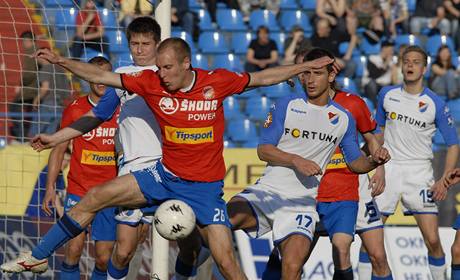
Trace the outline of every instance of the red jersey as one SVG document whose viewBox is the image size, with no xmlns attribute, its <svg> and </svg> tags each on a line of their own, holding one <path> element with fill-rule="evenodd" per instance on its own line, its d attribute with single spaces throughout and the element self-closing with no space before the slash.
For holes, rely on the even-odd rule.
<svg viewBox="0 0 460 280">
<path fill-rule="evenodd" d="M 143 96 L 147 104 L 153 111 L 160 126 L 162 134 L 163 164 L 172 172 L 183 179 L 204 182 L 211 182 L 223 179 L 226 171 L 223 156 L 224 115 L 222 103 L 226 96 L 242 92 L 249 83 L 249 73 L 242 74 L 221 69 L 210 71 L 199 69 L 194 69 L 195 79 L 191 89 L 185 92 L 179 91 L 169 93 L 166 88 L 162 86 L 159 76 L 152 70 L 144 70 L 140 72 L 121 74 L 122 83 L 124 88 L 139 95 Z"/>
<path fill-rule="evenodd" d="M 74 194 L 80 196 L 84 196 L 89 189 L 93 187 L 116 177 L 117 173 L 115 154 L 114 136 L 117 128 L 117 112 L 109 121 L 105 122 L 98 127 L 87 133 L 72 140 L 72 152 L 68 177 L 68 182 L 67 193 Z M 92 109 L 95 104 L 90 103 L 89 97 L 85 96 L 77 99 L 64 110 L 61 123 L 61 128 L 68 126 Z"/>
<path fill-rule="evenodd" d="M 359 174 L 353 173 L 347 166 L 343 155 L 339 147 L 337 147 L 335 152 L 328 164 L 325 173 L 320 182 L 317 198 L 317 201 L 323 202 L 346 201 L 359 201 Z M 358 96 L 345 92 L 337 91 L 333 101 L 339 104 L 351 113 L 356 122 L 357 130 L 362 134 L 374 131 L 377 125 L 364 100 Z"/>
</svg>

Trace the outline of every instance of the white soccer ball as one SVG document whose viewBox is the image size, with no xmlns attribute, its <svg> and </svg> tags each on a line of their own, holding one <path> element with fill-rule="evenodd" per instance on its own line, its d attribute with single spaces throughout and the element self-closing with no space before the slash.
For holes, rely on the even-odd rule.
<svg viewBox="0 0 460 280">
<path fill-rule="evenodd" d="M 164 238 L 172 241 L 185 238 L 192 232 L 194 228 L 196 223 L 196 219 L 195 214 L 191 207 L 183 201 L 179 200 L 169 200 L 162 203 L 156 211 L 154 218 L 154 224 L 159 234 Z"/>
</svg>

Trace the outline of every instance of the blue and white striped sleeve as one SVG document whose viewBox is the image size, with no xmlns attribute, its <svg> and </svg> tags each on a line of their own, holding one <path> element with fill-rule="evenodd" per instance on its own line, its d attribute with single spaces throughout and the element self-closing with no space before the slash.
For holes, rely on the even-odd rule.
<svg viewBox="0 0 460 280">
<path fill-rule="evenodd" d="M 261 136 L 259 141 L 259 145 L 264 144 L 271 144 L 276 146 L 279 142 L 280 139 L 283 134 L 284 130 L 284 126 L 286 115 L 287 106 L 292 99 L 290 98 L 284 98 L 272 105 L 270 110 L 261 130 Z"/>
<path fill-rule="evenodd" d="M 436 109 L 435 122 L 436 126 L 439 130 L 445 141 L 448 146 L 455 145 L 459 142 L 457 133 L 453 118 L 450 113 L 449 109 L 445 102 L 440 99 L 434 98 L 433 100 L 435 104 Z"/>
<path fill-rule="evenodd" d="M 112 118 L 112 117 L 120 103 L 120 100 L 114 88 L 107 88 L 104 94 L 100 99 L 98 103 L 92 110 L 96 117 L 101 120 L 106 121 Z"/>
<path fill-rule="evenodd" d="M 355 120 L 349 112 L 346 112 L 348 119 L 348 126 L 344 136 L 341 141 L 339 145 L 341 149 L 345 159 L 346 163 L 350 163 L 357 159 L 362 155 L 357 139 L 357 130 Z"/>
<path fill-rule="evenodd" d="M 386 113 L 384 107 L 384 101 L 386 94 L 388 91 L 389 90 L 385 87 L 381 89 L 378 95 L 378 101 L 376 111 L 376 121 L 379 127 L 385 127 L 386 119 Z"/>
</svg>

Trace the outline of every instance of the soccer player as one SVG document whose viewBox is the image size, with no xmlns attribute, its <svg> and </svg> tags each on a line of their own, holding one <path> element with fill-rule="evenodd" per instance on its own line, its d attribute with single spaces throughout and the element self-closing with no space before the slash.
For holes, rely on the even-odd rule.
<svg viewBox="0 0 460 280">
<path fill-rule="evenodd" d="M 261 140 L 257 150 L 260 159 L 268 163 L 265 173 L 256 183 L 231 199 L 227 206 L 233 229 L 244 229 L 250 236 L 257 237 L 271 231 L 275 245 L 281 253 L 283 279 L 300 279 L 302 268 L 308 257 L 310 244 L 313 237 L 318 216 L 315 210 L 317 189 L 326 166 L 335 150 L 339 145 L 344 151 L 342 158 L 355 173 L 366 173 L 389 160 L 387 150 L 378 146 L 373 151 L 372 157 L 368 158 L 362 155 L 357 142 L 355 121 L 352 116 L 342 107 L 330 99 L 330 95 L 336 95 L 330 85 L 335 79 L 335 74 L 330 66 L 319 67 L 302 72 L 305 95 L 293 95 L 282 99 L 273 106 L 262 130 Z M 324 57 L 333 59 L 333 55 L 323 49 L 312 49 L 305 57 L 304 61 L 311 61 Z"/>
<path fill-rule="evenodd" d="M 116 175 L 115 149 L 113 137 L 118 126 L 115 115 L 100 127 L 72 140 L 72 152 L 68 179 L 67 196 L 65 200 L 64 210 L 68 212 L 89 190 L 106 181 L 113 179 Z M 91 279 L 107 279 L 107 265 L 111 255 L 115 237 L 115 231 L 114 208 L 107 208 L 97 213 L 91 225 L 91 235 L 95 243 L 95 266 Z M 89 95 L 77 99 L 65 109 L 62 116 L 61 127 L 66 127 L 96 105 L 107 88 L 103 85 L 90 83 L 91 91 Z M 79 261 L 84 248 L 86 232 L 82 232 L 69 241 L 65 247 L 64 260 L 61 267 L 60 279 L 80 279 Z M 46 213 L 52 213 L 49 208 L 50 203 L 54 204 L 56 191 L 54 186 L 66 151 L 71 141 L 66 141 L 56 146 L 50 153 L 48 164 L 49 168 L 47 176 L 46 192 L 42 207 Z M 89 62 L 100 69 L 108 71 L 112 70 L 112 66 L 108 60 L 102 57 L 94 57 Z"/>
<path fill-rule="evenodd" d="M 402 70 L 404 81 L 402 85 L 384 87 L 379 95 L 376 118 L 378 125 L 384 129 L 384 146 L 388 148 L 393 160 L 385 166 L 386 176 L 386 191 L 376 199 L 379 208 L 384 216 L 384 223 L 389 215 L 393 214 L 400 197 L 405 215 L 413 215 L 421 231 L 428 250 L 428 258 L 429 266 L 433 279 L 445 279 L 445 256 L 440 242 L 438 229 L 437 206 L 432 196 L 431 188 L 434 182 L 431 160 L 433 156 L 432 149 L 432 136 L 438 128 L 448 146 L 444 170 L 443 179 L 456 165 L 459 153 L 458 138 L 453 120 L 444 101 L 428 88 L 423 87 L 423 79 L 427 64 L 427 55 L 419 46 L 410 46 L 403 52 Z"/>
<path fill-rule="evenodd" d="M 333 63 L 333 59 L 323 58 L 297 65 L 281 66 L 254 73 L 237 73 L 224 70 L 207 71 L 199 69 L 192 69 L 190 61 L 190 48 L 184 40 L 177 38 L 171 38 L 163 41 L 157 49 L 157 60 L 158 72 L 147 70 L 133 73 L 119 74 L 97 69 L 88 64 L 64 58 L 47 50 L 39 50 L 36 55 L 65 68 L 86 80 L 128 90 L 144 97 L 160 125 L 162 134 L 163 156 L 162 161 L 145 169 L 121 176 L 92 190 L 67 214 L 62 217 L 62 222 L 51 228 L 38 246 L 34 248 L 31 255 L 21 255 L 16 259 L 1 266 L 3 271 L 20 272 L 32 266 L 35 271 L 44 269 L 36 264 L 42 264 L 46 267 L 46 259 L 53 251 L 87 226 L 97 211 L 110 206 L 135 207 L 154 205 L 171 198 L 181 199 L 190 205 L 196 214 L 198 227 L 208 239 L 211 252 L 222 274 L 228 279 L 245 279 L 233 252 L 228 220 L 222 189 L 225 166 L 222 158 L 224 123 L 222 101 L 227 96 L 244 91 L 248 87 L 265 86 L 278 83 L 308 69 Z M 41 150 L 48 144 L 37 137 L 31 145 L 36 149 Z"/>
</svg>

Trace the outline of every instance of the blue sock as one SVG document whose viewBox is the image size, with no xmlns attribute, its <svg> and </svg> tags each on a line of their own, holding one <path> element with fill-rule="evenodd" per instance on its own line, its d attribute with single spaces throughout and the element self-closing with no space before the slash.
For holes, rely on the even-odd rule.
<svg viewBox="0 0 460 280">
<path fill-rule="evenodd" d="M 451 267 L 451 280 L 460 280 L 460 264 L 452 264 Z"/>
<path fill-rule="evenodd" d="M 196 276 L 197 272 L 197 268 L 194 266 L 193 266 L 186 264 L 179 259 L 179 257 L 177 257 L 176 260 L 175 269 L 176 273 L 186 277 L 191 277 Z"/>
<path fill-rule="evenodd" d="M 43 259 L 47 258 L 57 249 L 63 245 L 69 240 L 75 237 L 85 230 L 79 224 L 66 214 L 64 214 L 62 218 L 55 224 L 51 228 L 43 237 L 41 241 L 32 251 L 32 256 L 37 259 Z"/>
<path fill-rule="evenodd" d="M 360 251 L 359 254 L 359 262 L 364 263 L 370 263 L 370 259 L 368 254 L 369 253 L 365 252 Z"/>
<path fill-rule="evenodd" d="M 445 264 L 445 256 L 443 256 L 439 258 L 438 258 L 431 256 L 428 255 L 428 261 L 429 265 L 438 266 L 444 266 Z"/>
<path fill-rule="evenodd" d="M 393 280 L 393 278 L 391 272 L 390 273 L 390 274 L 386 276 L 378 276 L 372 275 L 371 280 Z"/>
<path fill-rule="evenodd" d="M 107 278 L 107 271 L 102 271 L 100 270 L 95 266 L 92 273 L 91 280 L 106 280 Z"/>
<path fill-rule="evenodd" d="M 262 279 L 265 280 L 277 280 L 281 279 L 282 265 L 279 257 L 278 252 L 275 248 L 270 255 L 264 273 L 263 271 Z"/>
<path fill-rule="evenodd" d="M 64 262 L 63 262 L 61 266 L 61 271 L 59 279 L 64 280 L 80 280 L 80 277 L 79 264 L 71 265 L 69 265 Z"/>
<path fill-rule="evenodd" d="M 108 264 L 108 268 L 107 272 L 111 277 L 116 279 L 120 279 L 124 277 L 128 274 L 129 269 L 129 265 L 126 267 L 122 269 L 119 269 L 115 267 L 114 266 L 111 259 L 110 260 Z"/>
</svg>

